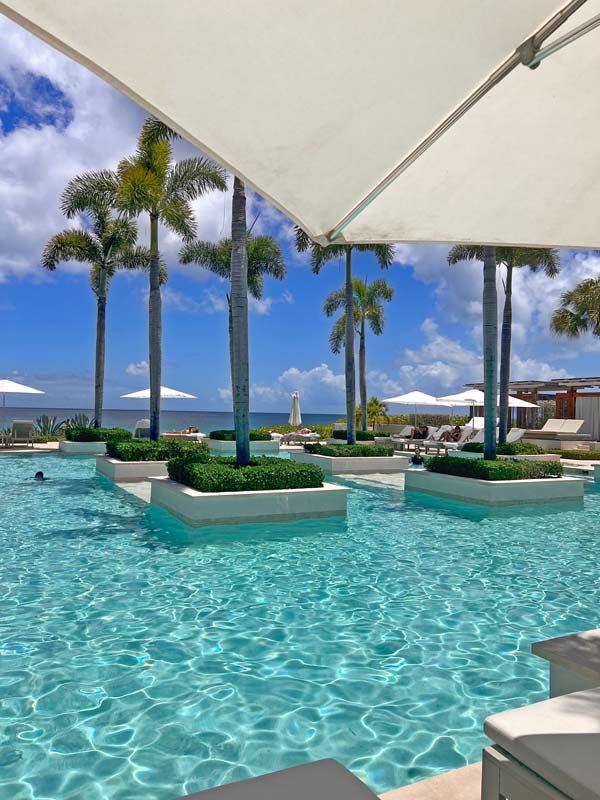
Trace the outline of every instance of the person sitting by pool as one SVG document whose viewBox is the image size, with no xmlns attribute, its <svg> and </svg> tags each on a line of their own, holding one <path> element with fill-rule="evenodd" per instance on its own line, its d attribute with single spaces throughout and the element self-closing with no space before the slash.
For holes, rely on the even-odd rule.
<svg viewBox="0 0 600 800">
<path fill-rule="evenodd" d="M 423 440 L 427 438 L 428 432 L 428 426 L 423 426 L 421 427 L 415 427 L 412 429 L 410 439 L 414 439 Z"/>
<path fill-rule="evenodd" d="M 410 460 L 410 464 L 413 466 L 424 466 L 424 460 L 421 454 L 421 449 L 417 446 L 415 449 L 415 451 Z"/>
<path fill-rule="evenodd" d="M 457 425 L 450 431 L 446 431 L 440 436 L 440 441 L 447 442 L 457 442 L 461 439 L 462 432 L 459 426 Z"/>
</svg>

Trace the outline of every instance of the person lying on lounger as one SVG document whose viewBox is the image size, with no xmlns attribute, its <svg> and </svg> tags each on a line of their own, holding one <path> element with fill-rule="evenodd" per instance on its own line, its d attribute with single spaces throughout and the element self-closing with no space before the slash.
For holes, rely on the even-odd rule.
<svg viewBox="0 0 600 800">
<path fill-rule="evenodd" d="M 451 431 L 446 431 L 440 436 L 440 441 L 447 442 L 458 442 L 460 439 L 462 434 L 461 430 L 459 426 L 455 426 Z"/>
<path fill-rule="evenodd" d="M 427 438 L 428 432 L 428 426 L 423 426 L 421 427 L 415 427 L 412 429 L 410 438 L 413 439 L 423 440 Z"/>
</svg>

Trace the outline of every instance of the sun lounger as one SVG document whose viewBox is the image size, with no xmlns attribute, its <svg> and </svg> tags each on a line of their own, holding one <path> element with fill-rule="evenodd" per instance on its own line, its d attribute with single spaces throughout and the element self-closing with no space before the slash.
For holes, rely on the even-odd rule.
<svg viewBox="0 0 600 800">
<path fill-rule="evenodd" d="M 566 419 L 563 422 L 563 426 L 560 432 L 564 434 L 568 434 L 572 433 L 574 434 L 579 433 L 584 423 L 584 420 Z"/>
<path fill-rule="evenodd" d="M 196 793 L 178 800 L 305 800 L 310 797 L 319 800 L 377 800 L 376 796 L 354 775 L 333 759 L 326 759 L 290 768 Z"/>
<path fill-rule="evenodd" d="M 142 419 L 137 421 L 135 427 L 133 435 L 134 439 L 150 439 L 150 419 Z"/>
<path fill-rule="evenodd" d="M 29 420 L 14 420 L 11 427 L 10 440 L 11 444 L 25 444 L 33 446 L 33 439 L 35 428 L 33 421 Z"/>
<path fill-rule="evenodd" d="M 521 440 L 525 433 L 525 429 L 515 427 L 510 429 L 507 434 L 506 439 L 506 443 L 509 444 L 515 443 Z"/>
<path fill-rule="evenodd" d="M 464 426 L 461 430 L 461 436 L 458 441 L 444 442 L 446 449 L 451 450 L 456 450 L 461 448 L 463 444 L 468 441 L 472 441 L 472 437 L 476 436 L 476 431 L 472 428 L 468 426 Z"/>
<path fill-rule="evenodd" d="M 564 695 L 488 717 L 484 724 L 484 732 L 495 744 L 483 750 L 482 800 L 500 800 L 507 797 L 513 800 L 600 800 L 600 687 Z"/>
</svg>

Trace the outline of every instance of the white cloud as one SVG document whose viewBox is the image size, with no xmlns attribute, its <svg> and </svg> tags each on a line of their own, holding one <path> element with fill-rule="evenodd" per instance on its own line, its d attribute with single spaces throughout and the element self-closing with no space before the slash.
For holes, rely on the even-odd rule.
<svg viewBox="0 0 600 800">
<path fill-rule="evenodd" d="M 132 376 L 145 376 L 149 375 L 149 365 L 147 361 L 143 360 L 136 363 L 131 363 L 125 368 L 125 373 Z"/>
</svg>

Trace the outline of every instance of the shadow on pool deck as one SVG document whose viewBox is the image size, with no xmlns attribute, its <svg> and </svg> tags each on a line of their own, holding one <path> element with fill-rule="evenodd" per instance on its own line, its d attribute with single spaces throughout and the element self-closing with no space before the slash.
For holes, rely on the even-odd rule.
<svg viewBox="0 0 600 800">
<path fill-rule="evenodd" d="M 481 761 L 474 764 L 444 773 L 380 795 L 381 800 L 480 800 L 481 792 Z"/>
</svg>

